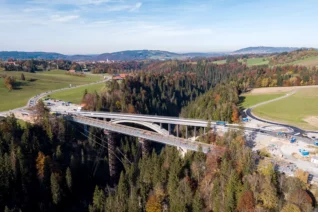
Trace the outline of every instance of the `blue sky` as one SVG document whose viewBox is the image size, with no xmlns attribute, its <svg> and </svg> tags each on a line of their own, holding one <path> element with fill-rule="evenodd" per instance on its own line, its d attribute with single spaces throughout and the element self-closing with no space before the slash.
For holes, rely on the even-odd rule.
<svg viewBox="0 0 318 212">
<path fill-rule="evenodd" d="M 68 54 L 94 54 L 134 49 L 155 49 L 179 52 L 201 52 L 230 51 L 249 46 L 277 46 L 300 47 L 318 47 L 318 0 L 313 0 L 0 0 L 0 50 L 43 51 L 58 52 Z"/>
</svg>

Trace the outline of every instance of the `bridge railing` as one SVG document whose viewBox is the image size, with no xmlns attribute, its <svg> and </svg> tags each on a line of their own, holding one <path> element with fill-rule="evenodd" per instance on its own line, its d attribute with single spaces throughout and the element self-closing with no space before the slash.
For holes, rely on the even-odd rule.
<svg viewBox="0 0 318 212">
<path fill-rule="evenodd" d="M 161 135 L 161 134 L 145 130 L 138 129 L 118 124 L 115 124 L 108 122 L 91 118 L 75 116 L 70 116 L 72 117 L 67 117 L 68 120 L 100 128 L 132 136 L 139 137 L 157 142 L 187 149 L 195 151 L 197 151 L 201 148 L 203 152 L 207 153 L 208 152 L 213 148 L 213 145 L 197 142 L 193 142 L 189 140 L 177 137 L 166 135 Z"/>
</svg>

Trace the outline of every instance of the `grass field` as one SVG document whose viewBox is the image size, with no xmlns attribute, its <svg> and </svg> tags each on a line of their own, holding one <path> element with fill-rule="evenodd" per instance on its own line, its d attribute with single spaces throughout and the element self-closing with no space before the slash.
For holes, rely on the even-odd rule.
<svg viewBox="0 0 318 212">
<path fill-rule="evenodd" d="M 90 85 L 72 89 L 55 93 L 51 95 L 50 94 L 50 98 L 66 101 L 68 101 L 76 104 L 80 104 L 81 102 L 82 97 L 86 88 L 89 93 L 96 91 L 98 92 L 99 91 L 105 86 L 105 83 L 100 83 L 98 84 Z"/>
<path fill-rule="evenodd" d="M 251 58 L 247 59 L 247 66 L 254 66 L 261 65 L 265 65 L 269 64 L 269 60 L 268 60 L 265 58 L 264 58 Z M 265 59 L 265 62 L 264 60 Z"/>
<path fill-rule="evenodd" d="M 239 97 L 240 101 L 240 105 L 239 103 L 240 108 L 245 109 L 249 108 L 250 107 L 259 103 L 263 102 L 280 97 L 286 94 L 282 93 L 280 94 L 252 94 L 242 95 Z"/>
<path fill-rule="evenodd" d="M 226 62 L 226 60 L 219 60 L 217 61 L 213 61 L 212 63 L 219 65 L 225 64 Z"/>
<path fill-rule="evenodd" d="M 17 79 L 18 88 L 9 92 L 4 85 L 4 79 L 0 79 L 0 98 L 1 96 L 0 105 L 0 111 L 4 111 L 24 106 L 31 97 L 44 92 L 61 88 L 67 87 L 71 84 L 75 86 L 97 81 L 103 78 L 100 76 L 93 76 L 89 75 L 86 77 L 81 77 L 66 75 L 65 71 L 59 70 L 55 70 L 47 72 L 27 73 L 23 72 L 24 76 L 25 74 L 26 81 L 19 80 L 22 72 L 3 72 L 10 76 L 15 76 Z"/>
<path fill-rule="evenodd" d="M 314 120 L 318 120 L 318 88 L 305 88 L 298 91 L 293 95 L 289 97 L 270 103 L 260 106 L 254 109 L 253 112 L 256 115 L 270 120 L 283 122 L 289 124 L 305 129 L 314 130 L 318 130 L 318 123 Z M 308 123 L 308 119 L 313 120 Z"/>
<path fill-rule="evenodd" d="M 318 56 L 312 56 L 305 58 L 301 60 L 297 60 L 291 63 L 286 63 L 281 65 L 292 65 L 290 64 L 296 65 L 311 66 L 318 66 Z"/>
</svg>

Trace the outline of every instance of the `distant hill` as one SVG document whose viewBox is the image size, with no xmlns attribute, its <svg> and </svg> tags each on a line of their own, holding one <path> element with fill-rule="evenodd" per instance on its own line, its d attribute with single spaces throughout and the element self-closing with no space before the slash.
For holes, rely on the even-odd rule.
<svg viewBox="0 0 318 212">
<path fill-rule="evenodd" d="M 110 53 L 105 53 L 97 55 L 66 55 L 58 53 L 46 52 L 31 52 L 9 51 L 4 51 L 0 52 L 0 59 L 5 60 L 10 58 L 27 60 L 25 59 L 45 59 L 52 60 L 61 59 L 75 61 L 102 61 L 111 60 L 118 61 L 141 60 L 147 60 L 151 59 L 156 60 L 160 60 L 177 59 L 213 57 L 229 55 L 246 54 L 270 54 L 275 53 L 290 52 L 301 48 L 277 47 L 249 47 L 242 49 L 229 53 L 220 53 L 216 52 L 206 53 L 195 52 L 191 53 L 177 53 L 165 51 L 155 50 L 134 50 L 122 51 Z"/>
<path fill-rule="evenodd" d="M 129 51 L 124 51 L 109 53 L 105 53 L 98 55 L 66 55 L 57 53 L 41 52 L 28 52 L 10 51 L 6 51 L 0 52 L 0 59 L 5 60 L 9 59 L 9 58 L 26 60 L 24 59 L 50 59 L 48 60 L 62 59 L 76 61 L 102 61 L 111 60 L 118 61 L 139 60 L 143 60 L 152 59 L 156 60 L 179 59 L 183 59 L 197 57 L 209 57 L 216 56 L 225 55 L 225 53 L 184 53 L 182 54 L 165 51 L 155 50 L 127 50 Z"/>
<path fill-rule="evenodd" d="M 1 52 L 0 53 L 0 57 L 2 60 L 6 60 L 10 58 L 17 59 L 47 59 L 51 60 L 56 59 L 64 59 L 66 56 L 62 54 L 57 53 L 41 52 L 29 52 L 11 51 L 3 51 Z"/>
<path fill-rule="evenodd" d="M 289 52 L 294 51 L 299 49 L 301 48 L 287 47 L 268 47 L 260 46 L 258 47 L 249 47 L 238 50 L 233 52 L 232 54 L 267 54 L 276 53 Z"/>
<path fill-rule="evenodd" d="M 106 53 L 93 57 L 92 60 L 118 60 L 122 61 L 131 60 L 138 60 L 153 59 L 157 59 L 161 60 L 166 59 L 181 59 L 186 57 L 187 56 L 171 52 L 155 50 L 132 50 L 128 51 L 123 51 L 111 53 Z"/>
</svg>

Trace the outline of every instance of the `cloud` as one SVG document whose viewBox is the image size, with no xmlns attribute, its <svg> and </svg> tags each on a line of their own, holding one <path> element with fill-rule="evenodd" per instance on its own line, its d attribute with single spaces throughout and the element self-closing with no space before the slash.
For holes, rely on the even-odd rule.
<svg viewBox="0 0 318 212">
<path fill-rule="evenodd" d="M 27 8 L 23 9 L 23 12 L 28 12 L 26 13 L 34 12 L 47 11 L 47 9 L 45 8 L 36 7 L 32 8 Z"/>
<path fill-rule="evenodd" d="M 52 15 L 51 17 L 51 21 L 58 22 L 66 22 L 76 19 L 77 19 L 81 16 L 75 15 L 69 15 L 65 16 L 57 15 Z"/>
<path fill-rule="evenodd" d="M 139 3 L 135 3 L 137 4 L 129 10 L 131 11 L 135 11 L 140 9 L 139 8 L 143 5 L 142 4 L 141 2 L 137 2 Z"/>
<path fill-rule="evenodd" d="M 137 3 L 132 5 L 133 4 L 120 4 L 110 5 L 106 7 L 106 11 L 111 12 L 127 11 L 131 11 L 131 12 L 139 10 L 139 9 L 142 5 L 142 3 L 140 2 Z"/>
<path fill-rule="evenodd" d="M 120 2 L 123 0 L 53 0 L 55 1 L 49 0 L 31 0 L 27 2 L 31 4 L 38 4 L 55 5 L 75 5 L 79 6 L 86 5 L 99 5 L 112 2 Z"/>
</svg>

